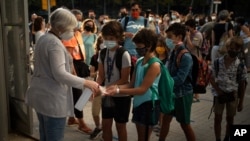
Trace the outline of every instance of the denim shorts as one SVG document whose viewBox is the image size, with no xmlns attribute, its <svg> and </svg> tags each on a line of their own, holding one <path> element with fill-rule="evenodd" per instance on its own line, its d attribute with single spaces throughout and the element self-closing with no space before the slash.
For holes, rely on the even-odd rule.
<svg viewBox="0 0 250 141">
<path fill-rule="evenodd" d="M 159 119 L 160 111 L 160 104 L 159 100 L 156 100 L 155 103 L 155 107 L 153 107 L 153 105 L 152 101 L 147 101 L 143 103 L 137 107 L 133 108 L 133 115 L 132 122 L 134 122 L 136 124 L 146 125 L 153 126 L 157 124 Z"/>
</svg>

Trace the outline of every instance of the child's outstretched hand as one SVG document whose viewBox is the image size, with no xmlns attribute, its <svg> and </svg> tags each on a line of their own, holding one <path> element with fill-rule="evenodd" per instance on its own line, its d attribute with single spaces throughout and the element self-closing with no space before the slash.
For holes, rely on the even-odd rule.
<svg viewBox="0 0 250 141">
<path fill-rule="evenodd" d="M 107 95 L 111 96 L 116 94 L 117 92 L 117 85 L 112 85 L 108 87 L 107 86 L 105 93 L 105 95 Z"/>
</svg>

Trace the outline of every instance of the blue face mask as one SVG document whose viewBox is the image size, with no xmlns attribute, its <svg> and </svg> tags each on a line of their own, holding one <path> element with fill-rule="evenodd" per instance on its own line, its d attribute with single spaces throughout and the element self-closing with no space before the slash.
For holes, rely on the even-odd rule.
<svg viewBox="0 0 250 141">
<path fill-rule="evenodd" d="M 166 41 L 165 41 L 168 48 L 171 50 L 175 48 L 175 44 L 174 44 L 172 39 L 166 38 Z"/>
<path fill-rule="evenodd" d="M 111 49 L 117 46 L 117 42 L 115 41 L 108 40 L 104 40 L 103 42 L 104 46 L 106 46 L 107 49 Z"/>
</svg>

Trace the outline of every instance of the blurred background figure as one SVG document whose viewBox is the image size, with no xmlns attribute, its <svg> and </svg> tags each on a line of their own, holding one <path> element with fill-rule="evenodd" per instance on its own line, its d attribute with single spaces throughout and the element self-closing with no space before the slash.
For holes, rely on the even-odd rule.
<svg viewBox="0 0 250 141">
<path fill-rule="evenodd" d="M 97 38 L 96 31 L 97 31 L 97 27 L 95 23 L 92 19 L 86 19 L 85 21 L 84 19 L 83 26 L 83 30 L 84 30 L 82 34 L 83 41 L 85 49 L 85 54 L 86 56 L 85 61 L 87 65 L 90 65 L 91 57 L 94 55 L 95 51 L 94 46 L 96 42 Z"/>
<path fill-rule="evenodd" d="M 128 11 L 127 11 L 126 7 L 121 7 L 118 15 L 118 20 L 120 23 L 122 19 L 128 15 Z"/>
<path fill-rule="evenodd" d="M 43 17 L 39 16 L 37 16 L 37 17 L 34 21 L 34 26 L 35 38 L 35 42 L 37 42 L 39 38 L 43 35 L 44 35 L 45 31 L 45 21 Z"/>
<path fill-rule="evenodd" d="M 31 48 L 33 45 L 34 43 L 35 45 L 35 37 L 34 26 L 34 22 L 37 17 L 37 14 L 33 13 L 31 16 L 31 20 L 29 24 L 29 29 L 30 43 Z"/>
</svg>

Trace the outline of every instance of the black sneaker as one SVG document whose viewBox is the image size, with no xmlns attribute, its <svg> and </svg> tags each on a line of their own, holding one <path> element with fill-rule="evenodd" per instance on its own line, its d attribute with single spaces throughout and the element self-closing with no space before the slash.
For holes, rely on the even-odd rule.
<svg viewBox="0 0 250 141">
<path fill-rule="evenodd" d="M 102 130 L 97 128 L 93 129 L 95 130 L 90 134 L 90 139 L 93 140 L 97 139 L 101 134 Z"/>
</svg>

